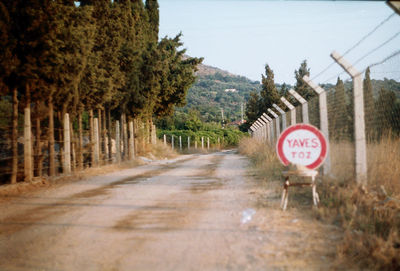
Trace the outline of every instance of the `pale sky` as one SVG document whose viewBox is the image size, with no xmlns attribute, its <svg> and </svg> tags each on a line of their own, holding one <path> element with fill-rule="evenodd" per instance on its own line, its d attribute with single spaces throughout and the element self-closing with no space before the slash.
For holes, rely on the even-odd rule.
<svg viewBox="0 0 400 271">
<path fill-rule="evenodd" d="M 223 69 L 235 74 L 242 75 L 259 82 L 267 62 L 274 71 L 276 83 L 294 83 L 294 70 L 299 68 L 301 62 L 306 59 L 311 70 L 311 79 L 333 61 L 329 54 L 334 50 L 342 54 L 394 12 L 385 2 L 343 1 L 298 1 L 236 0 L 159 0 L 160 10 L 160 38 L 167 35 L 171 37 L 182 31 L 184 44 L 188 55 L 205 58 L 203 63 Z M 392 37 L 400 31 L 400 15 L 395 15 L 358 47 L 344 57 L 351 63 Z M 400 34 L 380 49 L 373 53 L 355 66 L 361 70 L 400 49 Z M 342 69 L 336 64 L 326 72 L 315 79 L 316 83 L 322 83 L 340 73 Z M 398 61 L 394 64 L 399 67 Z M 345 79 L 346 75 L 340 76 Z M 330 81 L 335 82 L 336 78 Z"/>
</svg>

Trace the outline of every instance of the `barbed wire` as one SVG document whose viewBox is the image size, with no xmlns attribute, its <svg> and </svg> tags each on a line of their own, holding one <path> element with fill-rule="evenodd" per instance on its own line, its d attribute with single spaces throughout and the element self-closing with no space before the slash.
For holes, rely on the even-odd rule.
<svg viewBox="0 0 400 271">
<path fill-rule="evenodd" d="M 364 41 L 380 28 L 382 26 L 397 14 L 398 13 L 394 12 L 386 18 L 370 31 L 351 47 L 347 50 L 345 52 L 342 56 L 343 57 L 350 53 L 352 51 L 356 48 Z M 317 78 L 319 77 L 337 63 L 334 61 L 333 61 L 324 69 L 312 78 L 313 81 Z"/>
<path fill-rule="evenodd" d="M 352 64 L 355 65 L 365 58 L 381 48 L 387 44 L 398 36 L 400 35 L 400 31 L 398 32 L 390 38 L 378 46 L 371 50 L 363 56 L 361 57 Z"/>
</svg>

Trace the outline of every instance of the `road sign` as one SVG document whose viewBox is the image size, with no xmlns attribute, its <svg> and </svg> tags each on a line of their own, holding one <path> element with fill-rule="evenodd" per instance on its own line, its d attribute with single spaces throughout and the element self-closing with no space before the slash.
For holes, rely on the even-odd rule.
<svg viewBox="0 0 400 271">
<path fill-rule="evenodd" d="M 328 144 L 322 133 L 314 126 L 307 124 L 301 123 L 289 127 L 281 133 L 276 146 L 277 150 L 276 150 L 279 158 L 284 165 L 292 164 L 305 166 L 310 169 L 316 169 L 322 164 L 327 155 L 328 149 Z"/>
</svg>

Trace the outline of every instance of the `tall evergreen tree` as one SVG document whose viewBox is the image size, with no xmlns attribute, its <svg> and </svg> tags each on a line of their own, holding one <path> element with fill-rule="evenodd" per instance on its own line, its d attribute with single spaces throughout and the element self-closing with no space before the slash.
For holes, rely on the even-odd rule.
<svg viewBox="0 0 400 271">
<path fill-rule="evenodd" d="M 148 16 L 149 31 L 149 39 L 153 42 L 158 42 L 159 26 L 159 8 L 158 1 L 156 0 L 146 0 L 145 4 L 145 8 L 147 12 Z"/>
<path fill-rule="evenodd" d="M 333 120 L 329 120 L 334 124 L 330 125 L 333 127 L 332 137 L 338 139 L 349 138 L 350 129 L 352 117 L 349 116 L 348 105 L 348 100 L 344 85 L 342 80 L 338 77 L 335 88 L 335 92 L 334 101 L 335 99 L 334 108 L 334 116 Z"/>
<path fill-rule="evenodd" d="M 250 125 L 255 122 L 260 115 L 260 107 L 261 99 L 258 93 L 255 90 L 250 93 L 250 95 L 249 99 L 247 102 L 245 112 L 247 120 L 247 123 Z"/>
<path fill-rule="evenodd" d="M 197 58 L 185 57 L 184 54 L 186 50 L 179 50 L 177 49 L 183 45 L 180 40 L 181 34 L 178 34 L 175 38 L 171 39 L 166 37 L 161 40 L 159 44 L 158 49 L 161 55 L 161 63 L 162 67 L 160 76 L 160 80 L 161 87 L 159 96 L 159 100 L 155 108 L 154 112 L 156 116 L 161 116 L 170 115 L 173 113 L 175 106 L 183 106 L 186 102 L 186 95 L 188 90 L 195 81 L 195 71 L 197 71 L 197 65 L 202 62 L 203 58 Z"/>
<path fill-rule="evenodd" d="M 386 132 L 386 133 L 391 132 L 393 128 L 398 120 L 398 110 L 396 110 L 396 96 L 394 92 L 386 89 L 382 87 L 379 92 L 375 107 L 376 107 L 377 128 L 381 133 Z"/>
<path fill-rule="evenodd" d="M 294 87 L 294 90 L 299 93 L 302 97 L 308 101 L 309 100 L 313 97 L 317 96 L 316 95 L 312 89 L 306 84 L 302 78 L 306 75 L 309 76 L 310 74 L 310 70 L 307 66 L 307 62 L 305 59 L 301 64 L 298 70 L 295 70 L 295 75 L 296 83 Z"/>
<path fill-rule="evenodd" d="M 363 82 L 364 96 L 364 105 L 365 117 L 366 133 L 368 138 L 370 138 L 374 136 L 375 127 L 374 127 L 376 114 L 375 109 L 375 101 L 373 95 L 373 90 L 371 81 L 370 76 L 370 71 L 369 67 L 368 67 L 365 73 L 365 77 Z"/>
<path fill-rule="evenodd" d="M 273 70 L 269 67 L 268 63 L 265 67 L 265 75 L 266 76 L 262 75 L 262 89 L 260 92 L 260 113 L 267 112 L 268 107 L 269 108 L 273 108 L 273 104 L 281 105 L 280 97 L 274 81 L 274 75 Z"/>
</svg>

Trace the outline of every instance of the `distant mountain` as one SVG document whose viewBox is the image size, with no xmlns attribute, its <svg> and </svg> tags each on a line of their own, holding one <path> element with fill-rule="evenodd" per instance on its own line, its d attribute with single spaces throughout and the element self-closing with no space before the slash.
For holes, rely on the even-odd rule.
<svg viewBox="0 0 400 271">
<path fill-rule="evenodd" d="M 243 76 L 235 75 L 227 71 L 215 67 L 204 65 L 199 65 L 197 74 L 197 79 L 194 85 L 189 89 L 187 97 L 187 105 L 184 107 L 176 110 L 187 112 L 192 109 L 199 111 L 203 121 L 210 122 L 221 122 L 222 118 L 221 109 L 223 109 L 226 122 L 236 121 L 241 119 L 241 106 L 243 102 L 244 105 L 248 99 L 249 95 L 252 90 L 260 90 L 260 82 L 251 80 Z"/>
<path fill-rule="evenodd" d="M 224 76 L 236 76 L 233 74 L 229 73 L 229 72 L 215 67 L 202 64 L 201 63 L 198 67 L 198 71 L 196 73 L 197 76 L 202 76 L 213 75 L 217 73 L 219 73 Z"/>
</svg>

